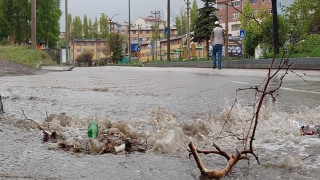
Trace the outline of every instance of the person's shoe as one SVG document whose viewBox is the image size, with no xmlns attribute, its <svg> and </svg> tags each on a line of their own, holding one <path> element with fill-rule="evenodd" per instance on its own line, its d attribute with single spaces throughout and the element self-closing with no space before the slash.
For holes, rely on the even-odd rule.
<svg viewBox="0 0 320 180">
<path fill-rule="evenodd" d="M 213 69 L 217 68 L 215 67 L 217 66 L 213 65 Z"/>
<path fill-rule="evenodd" d="M 219 70 L 221 70 L 221 67 L 219 67 Z"/>
</svg>

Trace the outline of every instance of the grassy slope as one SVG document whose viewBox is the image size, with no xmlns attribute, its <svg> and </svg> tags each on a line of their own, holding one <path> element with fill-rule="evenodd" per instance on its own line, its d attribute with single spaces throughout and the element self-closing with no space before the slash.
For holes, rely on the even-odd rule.
<svg viewBox="0 0 320 180">
<path fill-rule="evenodd" d="M 35 67 L 41 60 L 42 64 L 49 65 L 55 65 L 54 61 L 51 59 L 47 53 L 37 50 L 35 50 L 28 48 L 24 46 L 0 46 L 0 59 L 5 60 L 12 61 L 21 64 L 31 67 Z"/>
</svg>

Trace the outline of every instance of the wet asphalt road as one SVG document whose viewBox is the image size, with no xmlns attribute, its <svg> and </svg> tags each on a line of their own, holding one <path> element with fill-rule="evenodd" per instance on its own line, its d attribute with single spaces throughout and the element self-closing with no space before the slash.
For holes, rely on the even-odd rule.
<svg viewBox="0 0 320 180">
<path fill-rule="evenodd" d="M 0 77 L 0 92 L 3 98 L 6 114 L 14 119 L 23 118 L 21 111 L 22 108 L 29 118 L 33 118 L 42 122 L 46 116 L 46 112 L 55 114 L 66 113 L 71 116 L 81 116 L 96 115 L 113 119 L 127 121 L 137 117 L 143 118 L 149 115 L 151 111 L 158 107 L 164 108 L 169 112 L 175 114 L 179 120 L 186 121 L 204 117 L 210 112 L 220 112 L 235 99 L 236 89 L 241 88 L 252 87 L 262 82 L 267 72 L 266 70 L 253 70 L 231 69 L 214 70 L 207 68 L 152 68 L 130 67 L 99 67 L 95 68 L 76 68 L 69 72 L 54 72 L 41 75 L 10 77 Z M 154 153 L 114 156 L 109 154 L 94 157 L 90 155 L 80 156 L 58 151 L 48 151 L 46 146 L 41 143 L 42 132 L 17 127 L 14 121 L 10 122 L 0 120 L 0 142 L 3 146 L 0 150 L 0 178 L 7 179 L 202 179 L 193 159 L 187 159 L 187 153 L 164 155 Z M 292 113 L 307 108 L 316 110 L 319 106 L 320 98 L 320 71 L 295 71 L 302 76 L 300 77 L 290 73 L 282 84 L 282 88 L 279 90 L 276 105 L 281 112 Z M 314 169 L 309 170 L 307 175 L 297 171 L 297 175 L 289 169 L 275 168 L 265 169 L 265 166 L 249 168 L 246 161 L 235 168 L 228 178 L 233 179 L 280 179 L 312 177 L 316 176 L 319 165 L 315 165 Z M 245 102 L 249 95 L 245 92 L 238 97 Z M 267 161 L 269 153 L 260 159 Z M 315 144 L 311 144 L 314 148 L 313 153 L 317 153 Z M 317 157 L 309 159 L 317 162 Z M 275 84 L 280 83 L 276 79 Z M 294 145 L 296 140 L 292 140 Z M 276 161 L 277 157 L 271 161 Z M 257 164 L 253 161 L 253 165 Z"/>
</svg>

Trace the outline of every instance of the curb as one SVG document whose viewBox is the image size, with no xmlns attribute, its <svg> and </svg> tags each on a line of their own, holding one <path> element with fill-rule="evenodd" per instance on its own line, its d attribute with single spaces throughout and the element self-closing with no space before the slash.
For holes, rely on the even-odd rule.
<svg viewBox="0 0 320 180">
<path fill-rule="evenodd" d="M 251 60 L 245 59 L 247 60 L 223 60 L 222 63 L 222 67 L 225 68 L 251 69 L 267 69 L 271 66 L 272 59 L 265 59 Z M 143 65 L 146 67 L 183 67 L 204 68 L 211 68 L 212 66 L 212 61 L 192 61 L 190 62 L 181 62 L 159 63 L 149 63 Z M 320 70 L 320 58 L 318 57 L 316 58 L 290 58 L 289 60 L 289 64 L 292 64 L 292 69 L 316 70 Z M 272 68 L 278 68 L 281 61 L 281 59 L 276 59 L 274 63 Z"/>
<path fill-rule="evenodd" d="M 74 67 L 72 66 L 42 66 L 41 68 L 42 70 L 57 71 L 72 71 Z"/>
</svg>

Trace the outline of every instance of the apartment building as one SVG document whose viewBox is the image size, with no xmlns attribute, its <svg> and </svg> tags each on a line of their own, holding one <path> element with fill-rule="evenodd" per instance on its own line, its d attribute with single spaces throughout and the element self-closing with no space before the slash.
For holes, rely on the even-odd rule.
<svg viewBox="0 0 320 180">
<path fill-rule="evenodd" d="M 245 5 L 249 1 L 250 5 L 254 10 L 255 15 L 259 11 L 257 10 L 262 10 L 266 13 L 272 13 L 272 4 L 271 0 L 229 0 L 229 2 L 233 7 L 228 6 L 228 27 L 229 33 L 228 31 L 229 36 L 235 37 L 239 37 L 240 25 L 241 24 L 239 20 L 240 14 L 236 9 L 241 10 L 242 10 Z M 225 0 L 217 0 L 217 10 L 218 8 L 217 15 L 219 21 L 225 30 L 226 10 Z M 291 5 L 294 1 L 295 0 L 278 0 L 277 3 L 277 12 L 282 15 L 284 12 L 284 8 Z"/>
<path fill-rule="evenodd" d="M 106 57 L 103 53 L 103 49 L 106 45 L 106 39 L 72 39 L 69 44 L 70 50 L 70 61 L 72 64 L 74 60 L 85 51 L 90 52 L 93 54 L 93 60 L 101 59 Z"/>
</svg>

